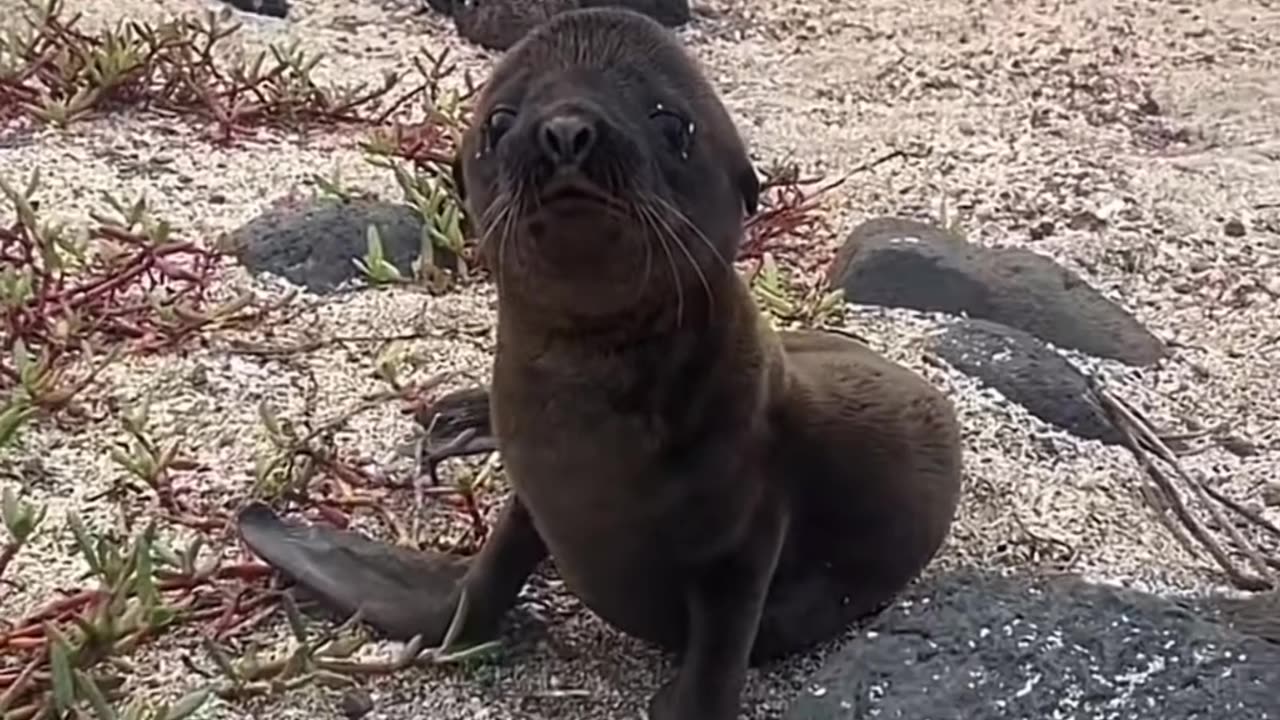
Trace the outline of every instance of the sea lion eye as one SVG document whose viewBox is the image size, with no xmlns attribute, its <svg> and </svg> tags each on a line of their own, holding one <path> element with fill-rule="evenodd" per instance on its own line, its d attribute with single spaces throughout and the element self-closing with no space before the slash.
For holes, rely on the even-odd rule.
<svg viewBox="0 0 1280 720">
<path fill-rule="evenodd" d="M 657 127 L 673 151 L 679 153 L 682 158 L 687 157 L 695 126 L 689 121 L 680 115 L 659 105 L 650 115 L 650 119 Z"/>
<path fill-rule="evenodd" d="M 496 108 L 490 114 L 486 123 L 486 140 L 489 148 L 493 149 L 501 139 L 504 134 L 514 126 L 516 119 L 515 112 L 507 108 Z"/>
</svg>

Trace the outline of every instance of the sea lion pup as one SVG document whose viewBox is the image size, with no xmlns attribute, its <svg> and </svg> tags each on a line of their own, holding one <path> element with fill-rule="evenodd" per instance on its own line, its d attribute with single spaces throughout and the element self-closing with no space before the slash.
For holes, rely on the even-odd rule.
<svg viewBox="0 0 1280 720">
<path fill-rule="evenodd" d="M 332 531 L 288 529 L 259 508 L 245 535 L 258 552 L 348 610 L 364 595 L 390 613 L 383 623 L 439 643 L 465 590 L 457 637 L 460 645 L 493 639 L 531 572 L 549 555 L 568 588 L 599 616 L 622 630 L 677 652 L 679 669 L 649 702 L 652 720 L 730 720 L 738 715 L 747 667 L 840 634 L 853 620 L 883 608 L 933 558 L 948 532 L 957 506 L 961 468 L 958 430 L 951 403 L 919 376 L 880 357 L 863 344 L 831 332 L 772 332 L 733 266 L 746 215 L 757 211 L 759 183 L 735 125 L 696 63 L 663 26 L 630 11 L 592 9 L 562 14 L 525 37 L 498 63 L 477 99 L 473 123 L 464 134 L 455 174 L 498 288 L 498 324 L 489 416 L 513 491 L 483 548 L 464 567 L 455 561 L 428 570 L 388 557 L 364 563 L 371 551 Z"/>
</svg>

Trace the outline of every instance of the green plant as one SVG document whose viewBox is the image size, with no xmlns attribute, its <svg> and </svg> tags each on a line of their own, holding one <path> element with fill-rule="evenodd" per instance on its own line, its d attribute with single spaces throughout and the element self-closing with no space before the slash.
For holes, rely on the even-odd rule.
<svg viewBox="0 0 1280 720">
<path fill-rule="evenodd" d="M 158 542 L 152 521 L 125 547 L 103 534 L 90 532 L 76 513 L 67 514 L 67 525 L 77 549 L 99 586 L 38 615 L 4 636 L 6 645 L 29 648 L 36 651 L 22 672 L 0 684 L 0 710 L 4 717 L 68 717 L 89 708 L 98 718 L 146 718 L 150 720 L 173 720 L 193 713 L 210 693 L 200 689 L 173 705 L 156 707 L 134 700 L 121 714 L 110 703 L 121 699 L 123 679 L 109 670 L 121 666 L 121 657 L 177 621 L 192 605 L 170 603 L 162 592 L 174 586 L 174 574 L 162 572 L 167 564 L 189 582 L 201 571 L 196 569 L 197 544 L 180 556 Z M 31 637 L 36 643 L 18 642 Z"/>
<path fill-rule="evenodd" d="M 802 288 L 795 283 L 781 270 L 772 254 L 765 252 L 751 283 L 753 294 L 762 311 L 776 323 L 812 327 L 838 323 L 842 319 L 845 307 L 843 290 L 839 288 L 832 290 L 826 290 L 821 282 Z"/>
<path fill-rule="evenodd" d="M 0 517 L 9 536 L 8 540 L 0 549 L 0 579 L 2 579 L 8 566 L 13 559 L 35 534 L 46 515 L 47 507 L 43 506 L 37 507 L 19 498 L 13 487 L 6 485 L 0 498 Z"/>
<path fill-rule="evenodd" d="M 404 279 L 400 272 L 391 262 L 386 259 L 380 233 L 376 225 L 370 224 L 367 229 L 367 247 L 366 254 L 361 258 L 356 258 L 352 261 L 370 282 L 380 285 L 404 283 Z"/>
<path fill-rule="evenodd" d="M 58 126 L 132 105 L 210 122 L 216 139 L 227 141 L 261 126 L 301 129 L 316 125 L 384 123 L 400 108 L 423 91 L 420 86 L 397 98 L 389 95 L 405 79 L 401 74 L 388 73 L 379 85 L 326 86 L 312 77 L 324 55 L 305 52 L 298 42 L 271 45 L 268 50 L 246 58 L 227 59 L 221 48 L 242 26 L 228 20 L 230 13 L 208 11 L 201 19 L 186 15 L 157 24 L 129 20 L 91 34 L 78 29 L 79 14 L 67 17 L 63 0 L 23 0 L 24 8 L 18 23 L 0 37 L 0 117 L 15 115 Z"/>
</svg>

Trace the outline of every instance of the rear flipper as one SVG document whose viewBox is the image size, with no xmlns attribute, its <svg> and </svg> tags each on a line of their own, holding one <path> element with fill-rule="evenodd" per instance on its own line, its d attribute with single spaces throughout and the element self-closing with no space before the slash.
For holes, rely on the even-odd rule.
<svg viewBox="0 0 1280 720">
<path fill-rule="evenodd" d="M 509 497 L 488 538 L 475 556 L 468 557 L 428 551 L 417 551 L 377 542 L 350 531 L 284 522 L 266 504 L 253 503 L 238 514 L 240 535 L 257 555 L 313 595 L 321 606 L 346 618 L 360 610 L 365 621 L 392 639 L 406 640 L 420 634 L 425 647 L 440 648 L 457 615 L 457 625 L 448 650 L 496 640 L 501 620 L 514 605 L 528 577 L 549 554 L 521 501 L 514 495 Z M 461 611 L 457 610 L 465 592 L 466 602 Z"/>
<path fill-rule="evenodd" d="M 438 645 L 443 639 L 457 604 L 457 590 L 469 564 L 467 557 L 427 551 L 416 551 L 372 540 L 353 532 L 326 527 L 285 522 L 263 503 L 254 503 L 242 510 L 237 519 L 240 533 L 249 548 L 267 563 L 298 584 L 324 608 L 346 618 L 361 610 L 363 620 L 392 639 L 406 640 L 420 634 L 427 648 Z"/>
</svg>

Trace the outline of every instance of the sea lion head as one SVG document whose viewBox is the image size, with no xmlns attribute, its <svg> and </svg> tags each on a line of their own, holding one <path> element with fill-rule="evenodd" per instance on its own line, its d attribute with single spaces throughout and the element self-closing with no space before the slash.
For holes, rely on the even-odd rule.
<svg viewBox="0 0 1280 720">
<path fill-rule="evenodd" d="M 745 217 L 757 211 L 759 182 L 740 135 L 709 81 L 667 28 L 641 14 L 621 9 L 587 9 L 561 14 L 531 32 L 503 56 L 479 93 L 472 122 L 464 134 L 454 169 L 455 181 L 480 234 L 483 258 L 495 274 L 501 297 L 549 317 L 603 320 L 642 309 L 697 302 L 695 294 L 710 299 L 717 284 L 731 273 Z"/>
</svg>

